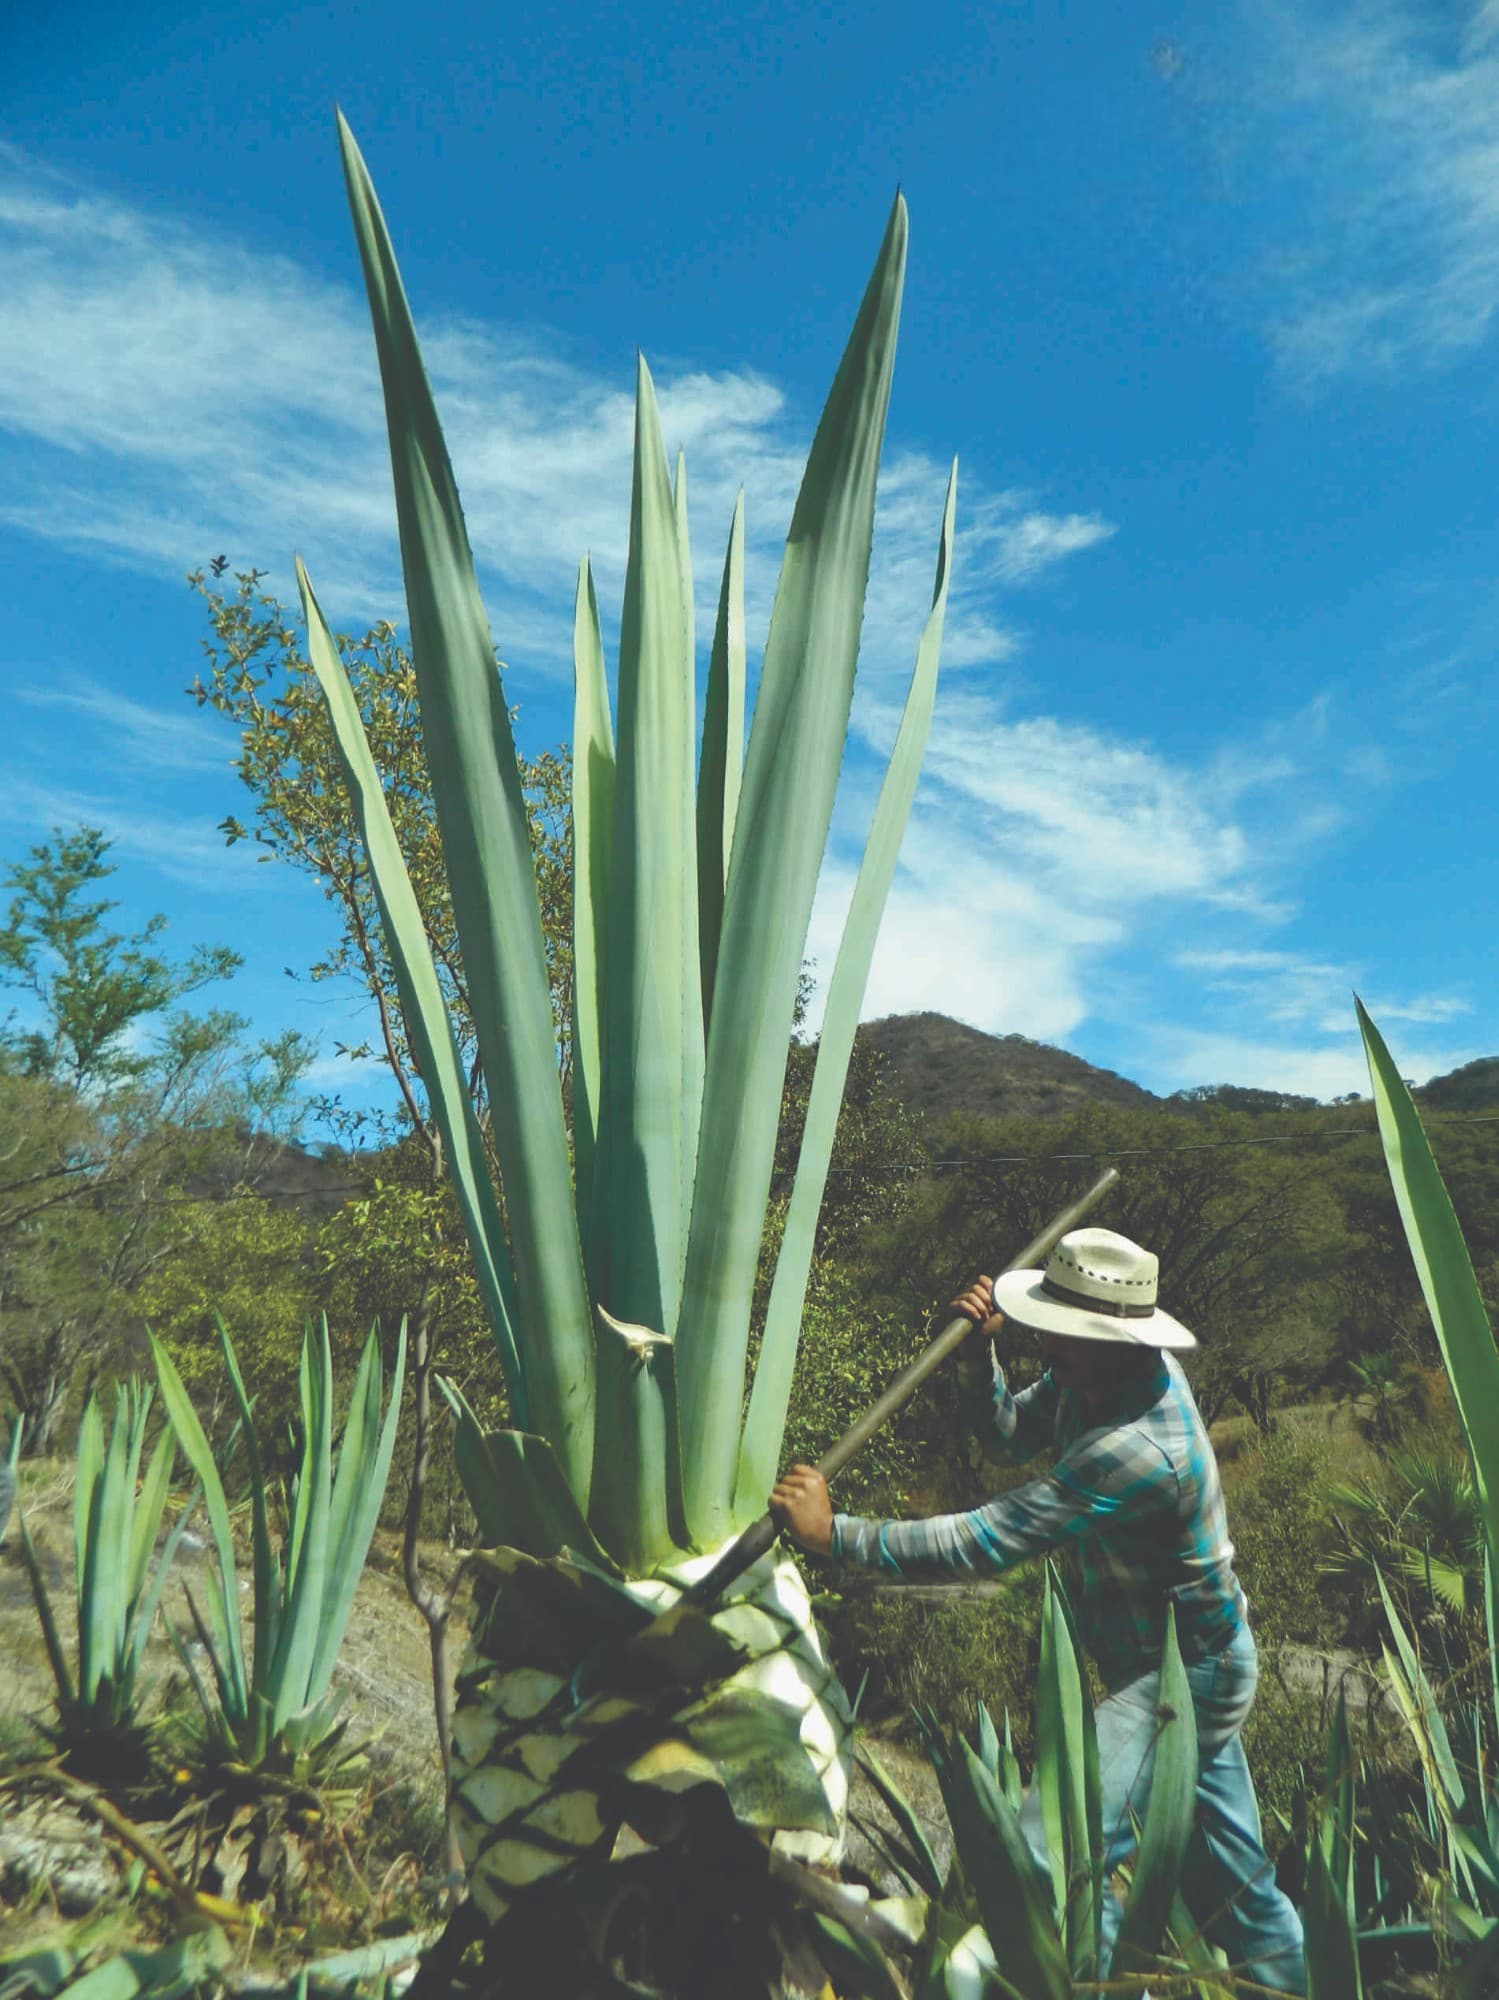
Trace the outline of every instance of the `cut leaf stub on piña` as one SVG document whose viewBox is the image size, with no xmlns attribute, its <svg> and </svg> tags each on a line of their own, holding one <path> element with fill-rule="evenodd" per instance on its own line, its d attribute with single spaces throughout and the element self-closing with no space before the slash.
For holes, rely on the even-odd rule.
<svg viewBox="0 0 1499 2000">
<path fill-rule="evenodd" d="M 771 1554 L 745 1574 L 740 1594 L 714 1612 L 669 1616 L 685 1587 L 710 1568 L 715 1555 L 698 1557 L 653 1577 L 622 1582 L 572 1554 L 541 1561 L 501 1549 L 482 1558 L 494 1596 L 476 1628 L 459 1672 L 451 1778 L 454 1819 L 474 1898 L 488 1922 L 497 1923 L 526 1889 L 609 1849 L 626 1826 L 649 1843 L 679 1837 L 697 1807 L 720 1804 L 777 1851 L 807 1862 L 834 1862 L 841 1854 L 852 1756 L 852 1718 L 846 1697 L 824 1654 L 804 1582 L 790 1557 Z M 599 1644 L 612 1648 L 619 1665 L 605 1690 L 574 1707 L 569 1679 L 578 1662 Z"/>
</svg>

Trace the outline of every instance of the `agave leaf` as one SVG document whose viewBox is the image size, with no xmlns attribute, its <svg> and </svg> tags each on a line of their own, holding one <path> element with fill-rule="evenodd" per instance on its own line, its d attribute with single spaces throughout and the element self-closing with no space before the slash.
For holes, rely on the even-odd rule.
<svg viewBox="0 0 1499 2000">
<path fill-rule="evenodd" d="M 283 1610 L 283 1585 L 281 1567 L 272 1545 L 268 1508 L 269 1482 L 260 1448 L 251 1405 L 229 1333 L 221 1315 L 214 1314 L 221 1350 L 236 1406 L 237 1422 L 229 1444 L 237 1434 L 243 1441 L 251 1502 L 252 1605 L 256 1666 L 261 1672 L 274 1654 Z"/>
<path fill-rule="evenodd" d="M 1159 1730 L 1141 1841 L 1110 1971 L 1113 1980 L 1131 1980 L 1147 1972 L 1157 1960 L 1177 1892 L 1194 1819 L 1197 1772 L 1197 1735 L 1191 1692 L 1180 1654 L 1173 1607 L 1168 1606 L 1165 1642 L 1159 1685 Z M 1145 1989 L 1143 1977 L 1137 1983 L 1120 1987 L 1120 2000 L 1139 2000 Z"/>
<path fill-rule="evenodd" d="M 849 2000 L 909 2000 L 909 1990 L 904 1981 L 899 1978 L 875 1938 L 815 1908 L 806 1912 L 805 1920 L 817 1938 L 817 1952 L 838 1982 L 838 1992 Z M 832 1991 L 831 1982 L 823 1991 Z"/>
<path fill-rule="evenodd" d="M 1017 1814 L 980 1758 L 959 1738 L 948 1744 L 928 1722 L 924 1730 L 952 1828 L 955 1849 L 982 1916 L 984 1927 L 1012 1992 L 1026 2000 L 1071 2000 L 1073 1988 L 1062 1943 Z"/>
<path fill-rule="evenodd" d="M 699 880 L 699 931 L 704 1022 L 710 1021 L 726 880 L 740 786 L 743 757 L 746 668 L 746 643 L 744 597 L 744 495 L 741 487 L 736 499 L 722 577 L 707 683 L 697 793 L 697 833 Z"/>
<path fill-rule="evenodd" d="M 684 1231 L 701 1100 L 702 1022 L 697 998 L 696 875 L 692 818 L 693 690 L 685 639 L 681 562 L 674 504 L 651 377 L 642 357 L 638 364 L 633 489 L 619 656 L 618 732 L 613 807 L 603 1078 L 592 1206 L 594 1242 L 589 1268 L 596 1296 L 623 1320 L 674 1333 L 681 1296 Z M 613 1457 L 611 1393 L 600 1393 L 595 1477 Z M 693 990 L 683 994 L 683 966 L 694 967 Z M 662 1488 L 665 1473 L 659 1467 L 649 1476 Z"/>
<path fill-rule="evenodd" d="M 129 1665 L 131 1676 L 135 1675 L 156 1616 L 178 1547 L 190 1523 L 198 1496 L 195 1488 L 193 1496 L 182 1510 L 167 1537 L 149 1587 L 140 1603 L 135 1621 Z M 167 1465 L 169 1472 L 175 1456 L 176 1440 L 169 1427 L 164 1427 L 158 1450 L 170 1443 Z"/>
<path fill-rule="evenodd" d="M 1465 1791 L 1443 1719 L 1413 1643 L 1391 1599 L 1381 1573 L 1376 1568 L 1376 1577 L 1397 1653 L 1392 1655 L 1387 1645 L 1382 1647 L 1389 1679 L 1425 1767 L 1435 1781 L 1437 1800 L 1445 1818 L 1464 1810 Z"/>
<path fill-rule="evenodd" d="M 857 1761 L 892 1816 L 914 1861 L 918 1885 L 930 1897 L 941 1893 L 941 1874 L 934 1854 L 911 1805 L 893 1778 L 876 1756 L 868 1740 L 861 1735 L 857 1740 L 855 1753 Z"/>
<path fill-rule="evenodd" d="M 1313 1838 L 1308 1852 L 1306 1889 L 1303 1906 L 1305 1952 L 1309 2000 L 1362 2000 L 1363 1991 L 1355 1930 L 1346 1899 L 1335 1881 L 1321 1840 Z"/>
<path fill-rule="evenodd" d="M 920 770 L 932 714 L 950 573 L 956 486 L 955 464 L 947 486 L 931 610 L 921 640 L 898 734 L 878 800 L 829 988 L 791 1199 L 788 1207 L 744 1431 L 735 1514 L 756 1514 L 775 1479 L 787 1413 L 808 1277 L 848 1068 L 878 930 Z"/>
<path fill-rule="evenodd" d="M 580 1233 L 585 1246 L 593 1239 L 590 1220 L 601 1075 L 601 1041 L 607 962 L 605 951 L 610 873 L 610 840 L 613 812 L 615 751 L 595 589 L 589 561 L 580 566 L 574 616 L 575 687 L 571 806 L 574 863 L 572 1097 L 577 1207 Z M 523 1414 L 515 1410 L 517 1424 L 525 1429 Z"/>
<path fill-rule="evenodd" d="M 1013 1750 L 1011 1721 L 1007 1706 L 1004 1712 L 1004 1727 L 996 1774 L 1002 1793 L 1016 1812 L 1020 1812 L 1023 1796 L 1023 1786 L 1018 1758 Z M 1096 1734 L 1093 1748 L 1096 1756 Z M 1101 1852 L 1101 1836 L 1098 1845 Z"/>
<path fill-rule="evenodd" d="M 740 1824 L 764 1830 L 799 1829 L 828 1833 L 835 1831 L 833 1812 L 816 1762 L 801 1736 L 805 1717 L 801 1706 L 769 1697 L 764 1691 L 728 1685 L 717 1689 L 682 1713 L 678 1723 L 689 1746 L 714 1766 Z"/>
<path fill-rule="evenodd" d="M 617 1574 L 618 1566 L 594 1536 L 571 1491 L 548 1440 L 513 1429 L 484 1433 L 472 1408 L 456 1385 L 441 1376 L 434 1378 L 457 1421 L 455 1460 L 482 1536 L 493 1545 L 515 1549 L 529 1557 L 544 1559 L 568 1549 L 579 1551 L 603 1569 Z"/>
<path fill-rule="evenodd" d="M 224 1706 L 230 1713 L 244 1715 L 249 1700 L 240 1617 L 233 1543 L 227 1500 L 213 1453 L 191 1401 L 169 1354 L 154 1334 L 148 1330 L 162 1401 L 190 1468 L 201 1486 L 216 1556 L 214 1597 L 221 1637 L 222 1661 L 217 1648 L 209 1647 L 222 1687 L 229 1692 Z"/>
<path fill-rule="evenodd" d="M 681 1522 L 674 1345 L 671 1339 L 647 1328 L 618 1321 L 601 1306 L 595 1308 L 599 1331 L 598 1358 L 600 1456 L 595 1468 L 590 1514 L 596 1532 L 630 1573 L 641 1574 L 669 1558 L 686 1539 Z"/>
<path fill-rule="evenodd" d="M 1414 1262 L 1468 1441 L 1489 1549 L 1499 1555 L 1499 1351 L 1462 1233 L 1410 1094 L 1377 1028 L 1356 996 L 1355 1005 L 1370 1072 L 1371 1086 L 1387 1167 Z"/>
<path fill-rule="evenodd" d="M 396 980 L 402 1015 L 433 1115 L 438 1124 L 512 1406 L 519 1422 L 527 1422 L 526 1385 L 515 1338 L 516 1300 L 508 1249 L 477 1121 L 425 930 L 349 680 L 301 559 L 295 565 L 307 628 L 309 660 L 323 691 L 370 870 Z"/>
<path fill-rule="evenodd" d="M 1179 1892 L 1173 1898 L 1168 1938 L 1177 1956 L 1194 1977 L 1195 2000 L 1233 2000 L 1234 1981 L 1223 1969 Z"/>
<path fill-rule="evenodd" d="M 351 1398 L 350 1415 L 340 1446 L 337 1473 L 332 1495 L 329 1536 L 330 1559 L 318 1627 L 317 1644 L 307 1678 L 307 1700 L 319 1701 L 329 1686 L 385 1494 L 399 1422 L 406 1360 L 407 1326 L 402 1319 L 384 1421 L 381 1426 L 382 1370 L 378 1332 L 372 1329 L 365 1346 Z"/>
<path fill-rule="evenodd" d="M 1101 1803 L 1092 1708 L 1061 1586 L 1053 1565 L 1049 1563 L 1043 1607 L 1037 1722 L 1037 1774 L 1053 1871 L 1053 1886 L 1074 1977 L 1084 1977 L 1097 1964 L 1102 1885 Z"/>
<path fill-rule="evenodd" d="M 878 460 L 891 377 L 907 236 L 904 202 L 897 196 L 879 256 L 814 440 L 792 521 L 762 667 L 736 821 L 720 940 L 683 1301 L 678 1369 L 687 1525 L 698 1545 L 715 1545 L 732 1529 L 749 1319 L 804 944 L 846 737 L 868 567 Z"/>
<path fill-rule="evenodd" d="M 672 491 L 684 631 L 684 654 L 694 686 L 696 655 L 695 612 L 688 517 L 686 464 L 684 452 L 679 448 L 676 460 Z"/>
<path fill-rule="evenodd" d="M 22 1556 L 42 1629 L 44 1644 L 57 1688 L 59 1707 L 64 1712 L 74 1706 L 77 1700 L 77 1691 L 63 1649 L 55 1615 L 31 1538 L 23 1509 L 16 1510 Z"/>
<path fill-rule="evenodd" d="M 97 1643 L 94 1628 L 91 1552 L 98 1532 L 97 1495 L 104 1476 L 106 1444 L 102 1414 L 96 1393 L 89 1396 L 81 1419 L 75 1457 L 74 1526 L 76 1589 L 76 1601 L 79 1611 L 78 1647 L 81 1698 L 89 1700 L 93 1677 L 92 1663 Z"/>
<path fill-rule="evenodd" d="M 127 1574 L 127 1595 L 132 1605 L 139 1601 L 170 1488 L 170 1476 L 176 1453 L 176 1440 L 169 1424 L 163 1424 L 132 1515 Z M 150 1405 L 150 1398 L 142 1397 L 143 1415 Z"/>
<path fill-rule="evenodd" d="M 1351 1922 L 1354 1915 L 1353 1888 L 1355 1801 L 1354 1765 L 1344 1692 L 1340 1684 L 1332 1725 L 1329 1729 L 1321 1796 L 1322 1806 L 1320 1837 L 1331 1884 L 1341 1898 Z"/>
<path fill-rule="evenodd" d="M 211 1923 L 158 1947 L 124 1949 L 69 1984 L 66 1990 L 72 2000 L 138 2000 L 178 2000 L 212 1981 L 228 1964 L 234 1954 L 226 1933 Z"/>
<path fill-rule="evenodd" d="M 554 1445 L 572 1490 L 586 1502 L 593 1455 L 593 1341 L 579 1247 L 571 1221 L 573 1192 L 528 821 L 504 693 L 476 581 L 459 498 L 384 219 L 352 135 L 340 117 L 339 132 L 351 209 L 366 281 L 384 389 L 415 667 L 432 789 L 491 1106 L 494 1138 L 504 1184 L 519 1306 L 516 1331 L 532 1422 Z"/>
<path fill-rule="evenodd" d="M 1069 1781 L 1081 1760 L 1070 1758 L 1066 1732 L 1069 1727 L 1080 1728 L 1074 1705 L 1068 1703 L 1062 1685 L 1063 1668 L 1057 1657 L 1057 1632 L 1052 1616 L 1051 1577 L 1048 1573 L 1041 1623 L 1041 1644 L 1037 1690 L 1035 1770 L 1033 1780 L 1039 1792 L 1046 1851 L 1050 1865 L 1053 1905 L 1061 1935 L 1067 1936 L 1068 1887 L 1075 1864 L 1072 1839 L 1074 1824 L 1069 1809 L 1073 1802 Z"/>
<path fill-rule="evenodd" d="M 255 1677 L 271 1706 L 270 1728 L 274 1735 L 307 1704 L 311 1666 L 317 1651 L 328 1576 L 332 1438 L 332 1361 L 327 1325 L 323 1318 L 315 1348 L 310 1327 L 303 1348 L 303 1439 L 298 1492 L 286 1562 L 286 1600 L 269 1675 Z"/>
</svg>

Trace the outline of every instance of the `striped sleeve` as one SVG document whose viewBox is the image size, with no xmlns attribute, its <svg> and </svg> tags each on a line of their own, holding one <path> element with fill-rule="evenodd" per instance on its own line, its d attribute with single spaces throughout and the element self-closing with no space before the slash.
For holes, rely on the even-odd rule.
<svg viewBox="0 0 1499 2000">
<path fill-rule="evenodd" d="M 1050 1446 L 1054 1440 L 1059 1393 L 1049 1372 L 1018 1394 L 1011 1393 L 991 1342 L 970 1342 L 959 1349 L 957 1358 L 961 1412 L 989 1458 L 1000 1462 L 1023 1463 Z"/>
<path fill-rule="evenodd" d="M 835 1559 L 908 1580 L 988 1576 L 1008 1569 L 1028 1558 L 1082 1538 L 1106 1526 L 1115 1526 L 1178 1506 L 1177 1477 L 1169 1457 L 1155 1441 L 1136 1427 L 1093 1431 L 1078 1439 L 1047 1474 L 970 1512 L 902 1522 L 835 1515 L 831 1554 Z"/>
</svg>

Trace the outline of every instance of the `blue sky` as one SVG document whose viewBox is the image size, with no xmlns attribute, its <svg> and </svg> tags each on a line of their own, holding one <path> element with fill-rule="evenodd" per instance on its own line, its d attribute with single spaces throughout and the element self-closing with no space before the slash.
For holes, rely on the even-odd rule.
<svg viewBox="0 0 1499 2000">
<path fill-rule="evenodd" d="M 127 915 L 166 910 L 176 942 L 230 941 L 248 962 L 222 996 L 268 1030 L 296 1024 L 323 1042 L 321 1081 L 367 1096 L 378 1080 L 342 1075 L 331 1046 L 361 1032 L 350 997 L 288 981 L 327 941 L 317 889 L 220 842 L 218 821 L 243 807 L 224 729 L 185 699 L 204 626 L 183 574 L 219 552 L 290 594 L 294 550 L 343 626 L 403 617 L 381 407 L 334 143 L 335 100 L 359 135 L 392 228 L 445 420 L 522 742 L 535 751 L 567 735 L 571 590 L 578 556 L 593 551 L 607 640 L 621 594 L 635 348 L 653 365 L 669 447 L 685 447 L 704 634 L 736 486 L 746 484 L 752 657 L 764 627 L 802 457 L 898 183 L 913 227 L 853 746 L 811 949 L 824 970 L 927 601 L 948 458 L 961 458 L 955 590 L 928 764 L 870 985 L 867 1015 L 925 1007 L 1060 1043 L 1161 1091 L 1223 1080 L 1332 1095 L 1364 1085 L 1349 994 L 1357 986 L 1414 1078 L 1499 1049 L 1487 883 L 1496 841 L 1494 654 L 1499 605 L 1499 4 L 1103 5 L 615 6 L 182 5 L 11 0 L 0 19 L 0 558 L 7 614 L 0 632 L 0 860 L 82 818 L 115 836 Z"/>
</svg>

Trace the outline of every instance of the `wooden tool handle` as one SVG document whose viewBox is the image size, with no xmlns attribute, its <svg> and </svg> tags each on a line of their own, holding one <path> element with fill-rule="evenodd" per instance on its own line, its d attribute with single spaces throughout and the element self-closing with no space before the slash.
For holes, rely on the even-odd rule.
<svg viewBox="0 0 1499 2000">
<path fill-rule="evenodd" d="M 957 1315 L 889 1385 L 882 1395 L 818 1461 L 817 1470 L 830 1482 L 878 1431 L 911 1399 L 917 1389 L 973 1332 L 972 1322 Z M 714 1566 L 685 1593 L 685 1601 L 698 1605 L 711 1601 L 772 1546 L 780 1530 L 768 1511 L 731 1543 Z M 1058 1241 L 1078 1224 L 1119 1180 L 1118 1170 L 1110 1166 L 1085 1193 L 1060 1213 L 1003 1268 L 1007 1271 L 1041 1266 Z"/>
</svg>

